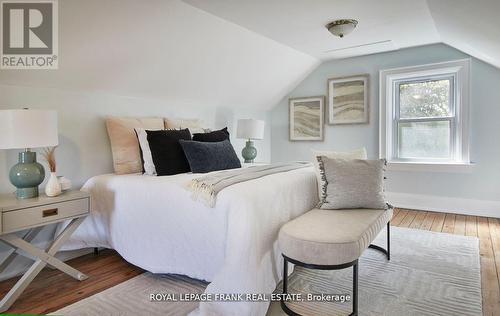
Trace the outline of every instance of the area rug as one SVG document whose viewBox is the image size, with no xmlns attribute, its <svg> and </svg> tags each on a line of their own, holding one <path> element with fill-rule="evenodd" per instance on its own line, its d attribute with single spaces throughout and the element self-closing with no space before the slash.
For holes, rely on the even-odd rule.
<svg viewBox="0 0 500 316">
<path fill-rule="evenodd" d="M 382 253 L 372 249 L 367 249 L 359 261 L 359 315 L 482 315 L 479 245 L 478 238 L 395 227 L 391 227 L 391 261 L 387 261 Z M 203 293 L 206 283 L 183 276 L 173 275 L 157 275 L 145 273 L 132 279 L 59 310 L 52 314 L 63 315 L 185 315 L 197 307 L 197 302 L 150 302 L 150 293 Z M 289 279 L 289 293 L 300 293 L 350 294 L 352 287 L 352 269 L 336 271 L 324 271 L 310 270 L 297 267 Z M 348 315 L 351 310 L 351 303 L 319 302 L 290 302 L 289 306 L 295 311 L 304 315 Z M 268 311 L 267 316 L 285 315 L 281 310 L 278 302 L 272 302 Z M 375 243 L 385 247 L 385 230 L 376 238 Z M 276 293 L 281 293 L 281 284 L 276 288 Z"/>
</svg>

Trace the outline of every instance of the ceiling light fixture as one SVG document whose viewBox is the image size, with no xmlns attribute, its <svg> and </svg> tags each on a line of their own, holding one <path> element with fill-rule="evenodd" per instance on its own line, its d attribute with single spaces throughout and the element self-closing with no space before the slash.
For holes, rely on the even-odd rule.
<svg viewBox="0 0 500 316">
<path fill-rule="evenodd" d="M 341 38 L 350 33 L 354 30 L 358 23 L 358 21 L 353 19 L 339 19 L 341 20 L 336 20 L 327 24 L 326 27 L 330 33 Z"/>
</svg>

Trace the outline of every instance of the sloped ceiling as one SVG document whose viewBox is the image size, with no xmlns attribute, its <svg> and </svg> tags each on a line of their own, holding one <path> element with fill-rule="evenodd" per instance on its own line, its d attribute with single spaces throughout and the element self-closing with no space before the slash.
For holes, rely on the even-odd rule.
<svg viewBox="0 0 500 316">
<path fill-rule="evenodd" d="M 170 106 L 192 104 L 202 106 L 221 106 L 269 109 L 320 63 L 318 59 L 177 0 L 150 0 L 146 1 L 128 0 L 59 0 L 59 70 L 0 70 L 0 84 L 30 86 L 90 91 L 99 91 L 127 96 L 163 99 Z"/>
<path fill-rule="evenodd" d="M 500 68 L 500 0 L 348 0 L 209 0 L 184 0 L 185 2 L 242 26 L 322 60 L 350 57 L 388 51 L 408 47 L 443 42 Z M 332 36 L 324 26 L 330 21 L 342 18 L 353 18 L 359 21 L 358 28 L 351 34 L 342 39 Z"/>
<path fill-rule="evenodd" d="M 500 0 L 428 0 L 429 8 L 443 42 L 468 54 L 500 68 Z"/>
<path fill-rule="evenodd" d="M 323 60 L 373 53 L 407 47 L 436 43 L 440 40 L 425 0 L 317 0 L 208 0 L 184 0 L 185 2 L 218 16 L 243 26 L 296 49 Z M 341 39 L 332 35 L 325 27 L 328 22 L 343 18 L 353 18 L 359 21 L 358 27 L 353 33 Z M 359 45 L 366 45 L 355 49 L 351 48 Z"/>
<path fill-rule="evenodd" d="M 0 70 L 0 84 L 43 87 L 111 93 L 126 96 L 160 99 L 169 105 L 187 105 L 237 107 L 266 110 L 271 108 L 323 60 L 356 56 L 439 42 L 443 42 L 500 68 L 500 19 L 496 16 L 500 10 L 499 0 L 296 0 L 147 0 L 65 0 L 59 2 L 59 69 L 30 71 Z M 335 38 L 324 27 L 325 23 L 338 18 L 357 18 L 360 22 L 357 29 L 344 39 Z"/>
</svg>

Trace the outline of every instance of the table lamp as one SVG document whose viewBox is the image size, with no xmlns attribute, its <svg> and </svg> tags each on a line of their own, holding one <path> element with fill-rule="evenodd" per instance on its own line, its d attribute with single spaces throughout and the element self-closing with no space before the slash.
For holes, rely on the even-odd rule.
<svg viewBox="0 0 500 316">
<path fill-rule="evenodd" d="M 261 120 L 249 119 L 239 119 L 237 123 L 237 138 L 247 139 L 246 146 L 242 151 L 242 155 L 245 163 L 253 163 L 257 155 L 257 149 L 253 146 L 254 144 L 252 140 L 258 140 L 263 139 L 264 135 L 264 128 L 265 122 Z"/>
<path fill-rule="evenodd" d="M 18 110 L 0 110 L 0 149 L 24 149 L 24 151 L 19 153 L 19 162 L 11 168 L 9 175 L 11 183 L 17 188 L 16 195 L 18 199 L 34 198 L 38 196 L 38 187 L 43 181 L 45 177 L 45 171 L 43 166 L 36 161 L 36 152 L 32 152 L 29 148 L 49 147 L 58 145 L 57 111 L 47 110 L 16 109 Z"/>
</svg>

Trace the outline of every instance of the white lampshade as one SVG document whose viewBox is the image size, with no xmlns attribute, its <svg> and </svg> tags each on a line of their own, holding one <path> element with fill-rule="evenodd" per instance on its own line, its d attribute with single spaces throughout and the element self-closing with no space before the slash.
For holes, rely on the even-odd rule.
<svg viewBox="0 0 500 316">
<path fill-rule="evenodd" d="M 264 128 L 265 122 L 261 120 L 249 119 L 239 119 L 237 123 L 237 138 L 250 139 L 264 139 Z"/>
<path fill-rule="evenodd" d="M 0 149 L 15 149 L 30 148 L 49 147 L 58 145 L 58 134 L 57 111 L 48 110 L 17 109 L 19 110 L 0 110 Z"/>
</svg>

